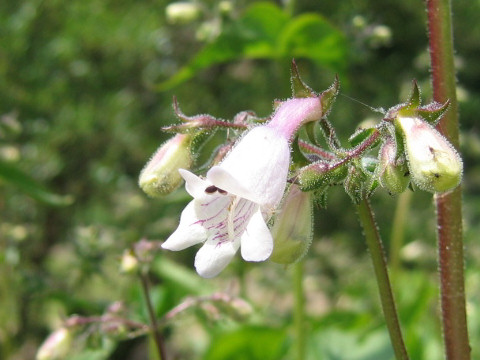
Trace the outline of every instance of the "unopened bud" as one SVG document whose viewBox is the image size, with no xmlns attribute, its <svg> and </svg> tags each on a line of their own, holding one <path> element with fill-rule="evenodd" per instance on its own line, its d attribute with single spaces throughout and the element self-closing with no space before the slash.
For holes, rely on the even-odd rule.
<svg viewBox="0 0 480 360">
<path fill-rule="evenodd" d="M 397 147 L 393 138 L 389 138 L 383 145 L 380 151 L 379 156 L 378 178 L 381 185 L 388 190 L 389 194 L 399 194 L 406 190 L 410 180 L 408 168 L 405 157 L 401 156 L 397 157 Z"/>
<path fill-rule="evenodd" d="M 431 192 L 445 192 L 454 189 L 460 182 L 462 177 L 463 165 L 461 158 L 455 149 L 440 133 L 427 123 L 419 118 L 415 117 L 397 117 L 396 122 L 400 129 L 404 138 L 405 148 L 411 177 L 414 183 L 421 189 Z"/>
<path fill-rule="evenodd" d="M 200 8 L 198 4 L 191 2 L 183 1 L 175 2 L 167 5 L 166 10 L 165 9 L 167 21 L 172 24 L 186 24 L 191 22 L 195 20 L 199 17 L 200 13 Z"/>
<path fill-rule="evenodd" d="M 390 45 L 390 44 L 392 40 L 392 34 L 391 30 L 388 26 L 382 25 L 378 25 L 374 27 L 373 28 L 370 35 L 370 43 L 372 47 L 376 48 Z"/>
<path fill-rule="evenodd" d="M 225 15 L 230 14 L 233 10 L 233 5 L 232 1 L 226 0 L 222 0 L 224 1 L 220 1 L 218 5 L 218 10 L 219 8 L 220 13 Z"/>
<path fill-rule="evenodd" d="M 193 135 L 187 134 L 177 134 L 161 146 L 152 157 L 140 174 L 139 181 L 139 185 L 145 193 L 153 197 L 157 197 L 166 195 L 172 192 L 182 184 L 183 180 L 178 171 L 180 168 L 185 169 L 189 169 L 193 162 L 193 157 L 190 150 Z"/>
<path fill-rule="evenodd" d="M 133 274 L 137 272 L 139 268 L 139 262 L 135 255 L 134 255 L 132 250 L 128 249 L 126 250 L 125 250 L 122 256 L 120 266 L 120 270 L 122 273 L 129 274 Z"/>
<path fill-rule="evenodd" d="M 68 328 L 62 327 L 51 334 L 44 342 L 38 350 L 36 356 L 36 360 L 59 360 L 66 359 L 71 346 L 72 340 L 72 336 L 71 332 Z"/>
<path fill-rule="evenodd" d="M 367 184 L 368 178 L 366 174 L 359 165 L 353 162 L 348 169 L 348 173 L 343 183 L 345 191 L 349 195 L 352 200 L 354 204 L 359 204 L 367 195 L 370 192 Z"/>
<path fill-rule="evenodd" d="M 302 190 L 305 191 L 317 190 L 321 191 L 325 190 L 329 186 L 343 181 L 347 175 L 347 169 L 344 165 L 336 167 L 331 165 L 328 161 L 318 161 L 301 169 L 298 175 L 298 181 Z"/>
<path fill-rule="evenodd" d="M 292 185 L 282 207 L 281 211 L 277 216 L 272 230 L 272 234 L 274 241 L 274 248 L 270 259 L 274 262 L 282 264 L 291 264 L 301 259 L 306 253 L 311 243 L 313 234 L 312 201 L 310 192 L 302 192 L 298 186 Z"/>
</svg>

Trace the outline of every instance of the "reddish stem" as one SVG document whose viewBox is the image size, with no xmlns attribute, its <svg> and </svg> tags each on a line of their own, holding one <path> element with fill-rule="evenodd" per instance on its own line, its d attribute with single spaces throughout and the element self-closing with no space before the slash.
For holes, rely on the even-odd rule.
<svg viewBox="0 0 480 360">
<path fill-rule="evenodd" d="M 461 199 L 461 188 L 459 187 L 453 192 L 435 197 L 437 213 L 437 232 L 439 251 L 439 263 L 443 328 L 446 356 L 448 360 L 470 360 L 470 351 L 465 304 L 464 269 Z M 432 81 L 434 100 L 441 103 L 450 100 L 451 106 L 438 125 L 439 130 L 454 146 L 459 147 L 458 110 L 456 97 L 455 74 L 453 56 L 453 40 L 451 22 L 451 9 L 450 0 L 426 0 L 428 19 L 429 40 L 432 72 Z"/>
</svg>

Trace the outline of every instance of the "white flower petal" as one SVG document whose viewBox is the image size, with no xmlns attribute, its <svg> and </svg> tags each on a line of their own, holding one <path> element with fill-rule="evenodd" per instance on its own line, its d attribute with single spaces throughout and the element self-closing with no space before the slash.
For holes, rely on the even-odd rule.
<svg viewBox="0 0 480 360">
<path fill-rule="evenodd" d="M 239 240 L 231 242 L 218 243 L 218 241 L 212 240 L 208 240 L 197 253 L 195 259 L 195 267 L 199 275 L 206 278 L 212 278 L 219 274 L 228 264 L 234 256 L 240 244 Z"/>
<path fill-rule="evenodd" d="M 273 250 L 273 239 L 260 210 L 254 213 L 244 233 L 241 238 L 241 256 L 247 261 L 264 261 L 270 256 Z"/>
<path fill-rule="evenodd" d="M 202 198 L 205 194 L 205 189 L 212 184 L 208 181 L 204 180 L 187 170 L 183 169 L 179 169 L 178 171 L 185 181 L 186 182 L 185 187 L 187 191 L 192 197 L 197 198 Z"/>
<path fill-rule="evenodd" d="M 228 216 L 229 206 L 232 201 L 233 197 L 226 195 L 222 195 L 217 193 L 209 195 L 204 193 L 203 198 L 195 198 L 195 209 L 196 215 L 198 219 L 202 224 L 205 228 L 210 228 L 211 226 L 220 222 Z"/>
<path fill-rule="evenodd" d="M 256 201 L 256 194 L 248 190 L 239 182 L 232 175 L 232 174 L 220 166 L 214 166 L 207 172 L 207 177 L 210 182 L 219 188 L 228 192 L 229 193 L 239 197 L 247 199 L 251 201 Z"/>
<path fill-rule="evenodd" d="M 278 133 L 275 129 L 264 126 L 257 126 L 251 130 L 241 139 L 218 167 L 213 167 L 207 174 L 207 179 L 216 186 L 233 194 L 247 199 L 257 203 L 264 207 L 273 208 L 277 206 L 281 199 L 285 189 L 290 159 L 290 151 L 288 140 Z M 218 168 L 224 170 L 219 172 Z"/>
<path fill-rule="evenodd" d="M 181 215 L 179 226 L 173 234 L 162 244 L 162 248 L 174 251 L 178 251 L 204 241 L 207 237 L 207 231 L 200 223 L 195 211 L 195 199 L 186 206 Z"/>
</svg>

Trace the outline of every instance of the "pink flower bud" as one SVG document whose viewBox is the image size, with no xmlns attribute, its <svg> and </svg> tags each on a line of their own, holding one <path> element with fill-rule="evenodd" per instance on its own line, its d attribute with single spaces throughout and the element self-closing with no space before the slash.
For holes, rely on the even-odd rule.
<svg viewBox="0 0 480 360">
<path fill-rule="evenodd" d="M 379 157 L 378 177 L 380 184 L 388 190 L 392 194 L 399 194 L 406 190 L 410 180 L 409 176 L 409 172 L 405 156 L 398 157 L 396 144 L 393 138 L 389 138 L 382 146 L 380 150 Z"/>
</svg>

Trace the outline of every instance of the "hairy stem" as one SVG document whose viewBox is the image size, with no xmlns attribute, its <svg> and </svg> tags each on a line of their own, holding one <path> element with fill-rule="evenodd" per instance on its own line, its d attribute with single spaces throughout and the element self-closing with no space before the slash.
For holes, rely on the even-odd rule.
<svg viewBox="0 0 480 360">
<path fill-rule="evenodd" d="M 400 254 L 404 241 L 405 226 L 408 216 L 408 212 L 412 195 L 412 191 L 406 191 L 398 196 L 397 205 L 395 211 L 392 228 L 390 240 L 390 261 L 391 271 L 394 277 L 398 273 L 400 266 Z"/>
<path fill-rule="evenodd" d="M 141 282 L 149 317 L 151 325 L 151 329 L 153 337 L 158 354 L 159 360 L 165 360 L 167 359 L 164 348 L 163 343 L 163 338 L 160 332 L 155 314 L 151 300 L 150 293 L 150 286 L 148 276 L 146 273 L 140 272 L 140 278 Z"/>
<path fill-rule="evenodd" d="M 369 202 L 366 198 L 357 205 L 357 210 L 360 222 L 362 226 L 368 247 L 370 253 L 379 290 L 382 307 L 386 323 L 390 336 L 395 355 L 398 360 L 408 360 L 409 358 L 404 343 L 396 308 L 388 273 L 384 250 L 376 222 Z"/>
<path fill-rule="evenodd" d="M 462 225 L 461 190 L 459 186 L 454 192 L 435 196 L 437 216 L 437 233 L 439 252 L 439 265 L 441 289 L 441 299 L 443 328 L 446 356 L 448 360 L 470 360 L 470 349 L 466 315 L 465 300 L 463 244 Z M 449 109 L 438 125 L 438 129 L 455 147 L 459 148 L 459 141 L 458 108 L 456 94 L 453 43 L 450 0 L 427 0 L 428 28 L 431 63 L 432 82 L 434 98 L 437 102 L 451 101 Z"/>
</svg>

